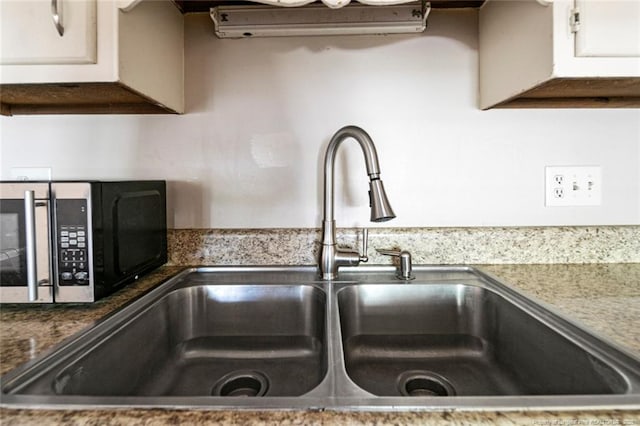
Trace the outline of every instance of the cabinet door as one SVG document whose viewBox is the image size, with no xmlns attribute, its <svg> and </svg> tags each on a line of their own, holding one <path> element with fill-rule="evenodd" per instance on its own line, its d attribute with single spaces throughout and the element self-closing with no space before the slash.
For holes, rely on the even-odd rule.
<svg viewBox="0 0 640 426">
<path fill-rule="evenodd" d="M 96 63 L 96 38 L 97 34 L 96 15 L 96 0 L 0 0 L 0 63 L 10 65 L 49 64 L 79 64 Z M 63 30 L 59 31 L 54 22 L 54 15 L 56 10 Z"/>
<path fill-rule="evenodd" d="M 640 57 L 640 1 L 636 0 L 575 0 L 578 24 L 576 30 L 576 56 L 581 57 Z"/>
</svg>

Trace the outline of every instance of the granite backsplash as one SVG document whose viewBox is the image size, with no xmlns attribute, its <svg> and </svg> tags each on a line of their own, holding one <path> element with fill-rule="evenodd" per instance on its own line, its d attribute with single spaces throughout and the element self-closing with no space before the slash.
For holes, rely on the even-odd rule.
<svg viewBox="0 0 640 426">
<path fill-rule="evenodd" d="M 398 248 L 410 251 L 415 264 L 557 264 L 614 263 L 640 263 L 640 225 L 626 226 L 558 227 L 484 227 L 462 228 L 369 228 L 369 264 L 389 264 L 392 260 L 377 253 L 376 248 Z M 287 264 L 304 265 L 315 264 L 319 252 L 321 233 L 320 229 L 304 228 L 278 228 L 274 229 L 173 229 L 169 231 L 169 265 L 230 265 L 234 264 L 277 265 Z M 338 244 L 350 247 L 360 247 L 361 230 L 343 227 L 337 231 Z"/>
</svg>

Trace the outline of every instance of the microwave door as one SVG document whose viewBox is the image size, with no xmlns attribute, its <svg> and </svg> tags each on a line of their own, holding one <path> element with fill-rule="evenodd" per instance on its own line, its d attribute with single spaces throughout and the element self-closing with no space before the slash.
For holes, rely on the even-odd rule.
<svg viewBox="0 0 640 426">
<path fill-rule="evenodd" d="M 48 184 L 0 183 L 0 303 L 53 303 L 53 291 L 51 283 L 50 242 L 50 208 Z"/>
</svg>

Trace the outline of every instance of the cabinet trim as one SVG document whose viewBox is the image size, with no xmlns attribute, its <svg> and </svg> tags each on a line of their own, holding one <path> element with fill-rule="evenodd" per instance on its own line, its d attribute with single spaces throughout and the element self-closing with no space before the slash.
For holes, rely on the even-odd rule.
<svg viewBox="0 0 640 426">
<path fill-rule="evenodd" d="M 539 85 L 513 98 L 499 104 L 494 108 L 543 108 L 547 107 L 566 108 L 637 108 L 640 104 L 640 78 L 629 77 L 625 78 L 557 78 Z"/>
<path fill-rule="evenodd" d="M 1 115 L 54 114 L 134 114 L 175 113 L 177 112 L 138 93 L 134 90 L 118 82 L 111 83 L 88 83 L 60 84 L 56 83 L 36 84 L 12 84 L 0 85 L 0 111 Z"/>
</svg>

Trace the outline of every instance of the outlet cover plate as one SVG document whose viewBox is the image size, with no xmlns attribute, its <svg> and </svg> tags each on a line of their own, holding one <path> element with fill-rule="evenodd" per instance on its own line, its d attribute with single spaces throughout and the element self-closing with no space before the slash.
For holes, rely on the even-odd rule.
<svg viewBox="0 0 640 426">
<path fill-rule="evenodd" d="M 602 199 L 602 172 L 600 166 L 547 166 L 545 169 L 545 205 L 549 207 L 556 206 L 597 206 L 601 205 Z"/>
</svg>

